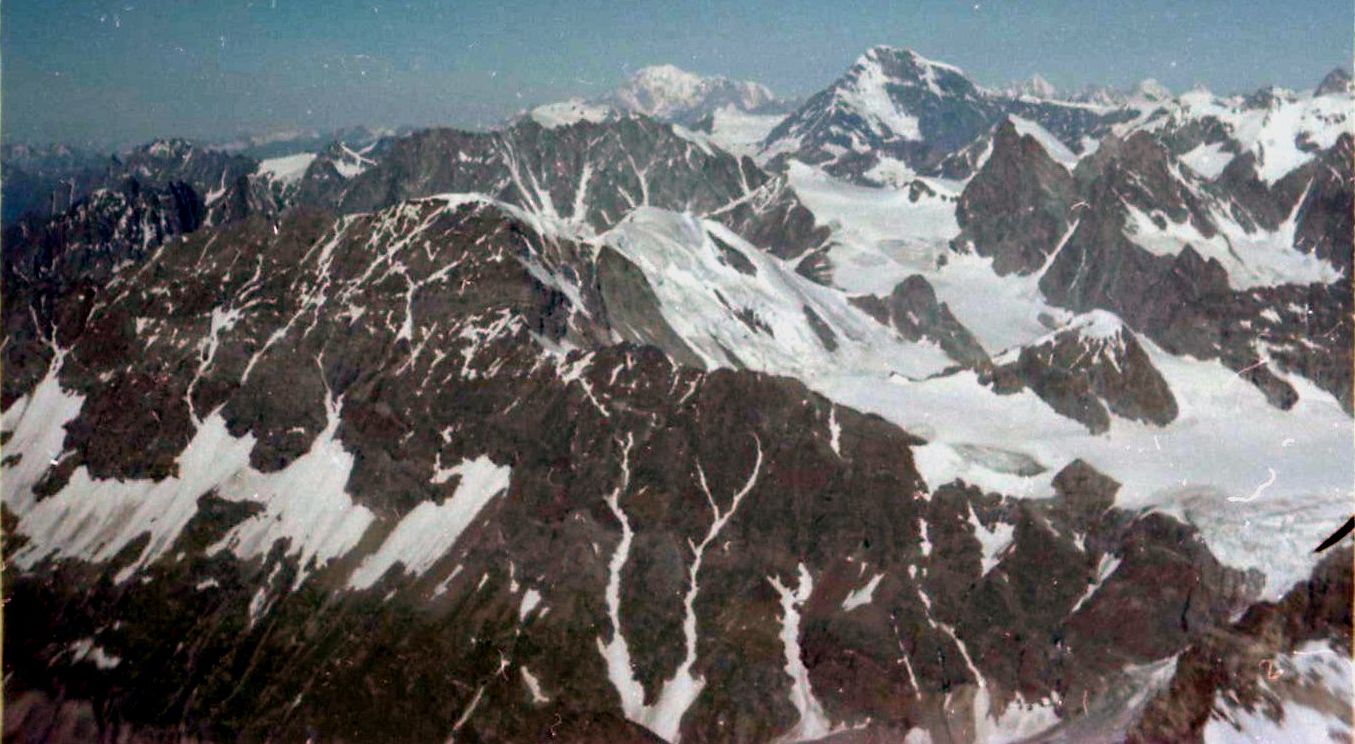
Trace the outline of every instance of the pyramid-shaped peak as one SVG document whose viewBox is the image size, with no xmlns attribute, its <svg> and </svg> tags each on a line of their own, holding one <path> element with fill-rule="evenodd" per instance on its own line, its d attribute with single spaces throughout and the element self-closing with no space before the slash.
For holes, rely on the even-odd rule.
<svg viewBox="0 0 1355 744">
<path fill-rule="evenodd" d="M 1329 72 L 1315 90 L 1315 96 L 1321 96 L 1335 94 L 1348 94 L 1352 92 L 1352 74 L 1344 68 L 1338 66 Z"/>
<path fill-rule="evenodd" d="M 1024 81 L 1013 83 L 1005 87 L 1001 92 L 1013 97 L 1030 97 L 1040 99 L 1055 99 L 1060 95 L 1057 87 L 1037 73 Z"/>
<path fill-rule="evenodd" d="M 1045 155 L 1069 168 L 1074 167 L 1079 160 L 1079 156 L 1053 134 L 1036 122 L 1013 114 L 1006 114 L 994 130 L 993 139 L 995 151 L 1020 151 L 1022 139 L 1028 137 L 1036 142 Z"/>
<path fill-rule="evenodd" d="M 954 65 L 925 57 L 913 49 L 886 45 L 876 45 L 869 49 L 857 60 L 857 64 L 879 63 L 891 61 L 904 62 L 919 68 L 931 68 L 948 71 L 964 76 L 964 71 Z"/>
<path fill-rule="evenodd" d="M 962 97 L 976 94 L 978 89 L 959 67 L 929 59 L 910 49 L 879 45 L 867 50 L 839 82 L 839 86 L 844 85 L 857 88 L 881 89 L 888 85 L 897 85 L 914 88 L 922 88 L 939 97 Z"/>
</svg>

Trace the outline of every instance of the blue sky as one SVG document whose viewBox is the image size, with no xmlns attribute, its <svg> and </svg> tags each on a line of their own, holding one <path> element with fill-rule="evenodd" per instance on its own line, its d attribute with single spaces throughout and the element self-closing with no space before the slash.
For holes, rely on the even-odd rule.
<svg viewBox="0 0 1355 744">
<path fill-rule="evenodd" d="M 0 89 L 6 140 L 124 143 L 160 136 L 218 137 L 240 132 L 309 127 L 324 129 L 357 124 L 483 126 L 536 102 L 604 91 L 641 66 L 669 62 L 696 72 L 759 80 L 783 95 L 806 95 L 833 81 L 866 47 L 881 43 L 904 46 L 963 67 L 980 83 L 996 84 L 1040 73 L 1057 85 L 1076 88 L 1089 83 L 1124 85 L 1151 76 L 1178 90 L 1202 82 L 1219 91 L 1247 90 L 1267 84 L 1310 88 L 1332 67 L 1351 61 L 1355 11 L 1350 0 L 1227 1 L 1123 0 L 914 0 L 681 2 L 677 0 L 484 1 L 280 0 L 13 0 L 0 4 Z"/>
</svg>

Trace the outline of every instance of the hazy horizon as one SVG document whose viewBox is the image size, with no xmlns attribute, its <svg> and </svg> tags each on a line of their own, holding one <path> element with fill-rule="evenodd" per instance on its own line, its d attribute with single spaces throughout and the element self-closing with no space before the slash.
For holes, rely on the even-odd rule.
<svg viewBox="0 0 1355 744">
<path fill-rule="evenodd" d="M 960 66 L 981 85 L 998 86 L 1039 74 L 1066 91 L 1099 84 L 1122 88 L 1151 77 L 1179 92 L 1201 83 L 1220 93 L 1249 91 L 1267 85 L 1311 89 L 1332 67 L 1350 65 L 1355 8 L 1307 0 L 1277 8 L 1270 4 L 1147 0 L 1089 12 L 1080 4 L 1049 0 L 1037 3 L 923 1 L 908 9 L 877 2 L 778 5 L 760 0 L 728 7 L 712 3 L 643 3 L 614 8 L 597 2 L 500 4 L 473 1 L 454 8 L 427 2 L 236 2 L 209 7 L 158 0 L 118 3 L 60 0 L 39 5 L 0 7 L 4 141 L 115 147 L 159 137 L 218 140 L 240 135 L 357 126 L 490 126 L 533 104 L 609 91 L 639 67 L 669 63 L 694 73 L 758 81 L 784 97 L 802 97 L 830 84 L 869 46 L 888 43 Z"/>
</svg>

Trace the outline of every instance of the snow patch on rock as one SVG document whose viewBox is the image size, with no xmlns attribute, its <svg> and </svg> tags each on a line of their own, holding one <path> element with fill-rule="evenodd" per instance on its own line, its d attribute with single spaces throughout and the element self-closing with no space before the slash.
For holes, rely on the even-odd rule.
<svg viewBox="0 0 1355 744">
<path fill-rule="evenodd" d="M 290 185 L 300 180 L 317 156 L 316 153 L 300 153 L 298 154 L 263 160 L 259 164 L 256 174 L 266 177 L 277 183 L 284 185 Z"/>
<path fill-rule="evenodd" d="M 509 467 L 496 465 L 488 457 L 482 456 L 472 460 L 466 460 L 448 470 L 444 482 L 454 476 L 460 479 L 453 495 L 439 504 L 428 501 L 422 502 L 402 518 L 375 553 L 366 557 L 350 577 L 348 586 L 353 589 L 370 588 L 398 562 L 406 574 L 420 576 L 446 554 L 489 502 L 508 488 L 511 472 Z M 523 616 L 531 610 L 525 597 Z"/>
</svg>

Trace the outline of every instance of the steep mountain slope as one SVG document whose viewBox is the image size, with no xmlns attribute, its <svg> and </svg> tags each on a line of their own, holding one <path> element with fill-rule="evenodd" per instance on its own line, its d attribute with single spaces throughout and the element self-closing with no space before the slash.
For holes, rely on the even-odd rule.
<svg viewBox="0 0 1355 744">
<path fill-rule="evenodd" d="M 1106 140 L 1095 154 L 1063 166 L 1036 130 L 1017 136 L 999 129 L 974 161 L 981 171 L 967 182 L 917 176 L 903 188 L 877 189 L 856 186 L 792 162 L 788 174 L 804 203 L 833 233 L 826 249 L 815 253 L 820 278 L 852 294 L 884 297 L 905 280 L 927 283 L 950 315 L 1004 365 L 1039 351 L 1048 335 L 1079 321 L 1077 314 L 1105 310 L 1122 317 L 1177 404 L 1175 419 L 1163 400 L 1158 421 L 1141 424 L 1107 406 L 1109 429 L 1097 438 L 1066 426 L 1079 409 L 1057 402 L 1073 391 L 1092 410 L 1094 370 L 1075 363 L 1081 350 L 1030 370 L 1034 382 L 1068 381 L 1042 398 L 1009 378 L 990 397 L 973 389 L 992 377 L 985 365 L 923 381 L 865 379 L 847 373 L 817 386 L 832 399 L 875 412 L 933 440 L 919 460 L 925 472 L 1033 495 L 1047 492 L 1046 480 L 1024 474 L 1080 456 L 1129 483 L 1129 502 L 1179 510 L 1205 528 L 1212 546 L 1234 543 L 1230 530 L 1250 531 L 1265 522 L 1293 540 L 1291 513 L 1325 511 L 1328 523 L 1340 522 L 1348 489 L 1341 438 L 1349 431 L 1349 283 L 1350 228 L 1344 225 L 1351 193 L 1346 136 L 1270 188 L 1258 181 L 1207 183 L 1187 170 L 1150 131 Z M 1312 445 L 1343 463 L 1316 482 L 1307 479 L 1331 467 L 1292 448 Z M 1326 445 L 1295 435 L 1313 425 L 1331 427 Z M 1259 567 L 1266 562 L 1245 557 L 1253 547 L 1229 546 L 1230 559 Z M 1221 468 L 1178 454 L 1216 451 Z M 1270 505 L 1236 510 L 1264 492 Z M 1252 430 L 1263 421 L 1281 436 Z M 879 299 L 860 298 L 882 316 Z M 1014 447 L 1017 440 L 1045 444 Z M 975 421 L 954 413 L 972 410 Z"/>
<path fill-rule="evenodd" d="M 1030 135 L 1021 133 L 1009 118 L 999 125 L 990 144 L 990 154 L 963 191 L 956 209 L 956 222 L 962 229 L 955 249 L 993 258 L 993 271 L 1001 275 L 1015 272 L 1028 274 L 1042 267 L 1069 227 L 1067 220 L 1076 196 L 1076 183 L 1066 167 L 1053 159 L 1043 143 Z"/>
<path fill-rule="evenodd" d="M 827 249 L 816 253 L 818 275 L 851 293 L 884 294 L 909 275 L 921 274 L 990 354 L 1030 343 L 1079 312 L 1109 310 L 1172 353 L 1219 359 L 1265 391 L 1275 406 L 1291 406 L 1295 395 L 1285 373 L 1305 375 L 1350 408 L 1348 321 L 1343 314 L 1350 305 L 1348 222 L 1353 189 L 1339 174 L 1353 168 L 1349 134 L 1269 188 L 1257 180 L 1209 182 L 1191 172 L 1150 132 L 1107 137 L 1093 154 L 1064 165 L 1053 158 L 1042 135 L 1007 119 L 996 127 L 975 175 L 964 182 L 919 178 L 906 190 L 855 189 L 792 164 L 789 179 L 818 222 L 834 228 Z M 917 196 L 920 188 L 942 197 Z"/>
<path fill-rule="evenodd" d="M 347 212 L 392 205 L 406 198 L 449 192 L 481 192 L 518 204 L 546 222 L 570 222 L 586 232 L 607 229 L 632 209 L 650 204 L 711 215 L 779 255 L 792 258 L 820 245 L 826 235 L 781 178 L 771 178 L 746 158 L 737 158 L 664 124 L 642 117 L 626 117 L 595 125 L 585 123 L 552 128 L 525 122 L 498 132 L 480 134 L 449 130 L 427 130 L 407 137 L 382 140 L 359 151 L 337 142 L 320 152 L 295 154 L 259 161 L 205 149 L 180 141 L 153 143 L 116 162 L 124 181 L 84 197 L 56 217 L 35 217 L 9 230 L 9 263 L 31 267 L 23 275 L 55 271 L 51 266 L 32 271 L 33 264 L 56 261 L 53 252 L 100 253 L 119 260 L 141 256 L 167 237 L 205 225 L 223 224 L 254 215 L 273 217 L 296 204 Z M 114 205 L 107 194 L 157 192 L 175 193 L 177 201 L 150 199 L 137 208 Z M 94 259 L 77 258 L 81 267 Z"/>
<path fill-rule="evenodd" d="M 719 224 L 650 208 L 636 211 L 602 238 L 609 247 L 634 262 L 654 292 L 661 315 L 685 342 L 683 349 L 663 349 L 678 360 L 693 354 L 701 366 L 757 369 L 811 381 L 844 366 L 855 370 L 920 377 L 940 371 L 951 363 L 944 351 L 930 344 L 913 345 L 888 330 L 838 292 L 816 284 Z"/>
<path fill-rule="evenodd" d="M 1126 740 L 1140 742 L 1191 738 L 1272 740 L 1288 737 L 1317 739 L 1347 736 L 1351 731 L 1350 705 L 1351 675 L 1346 662 L 1351 652 L 1348 638 L 1329 632 L 1335 627 L 1343 630 L 1350 622 L 1351 572 L 1352 553 L 1345 547 L 1324 560 L 1309 581 L 1295 587 L 1279 603 L 1254 606 L 1237 623 L 1185 652 L 1179 659 L 1170 685 L 1156 694 Z"/>
<path fill-rule="evenodd" d="M 1226 195 L 1215 193 L 1176 167 L 1163 147 L 1140 133 L 1120 145 L 1106 146 L 1078 168 L 1078 178 L 1091 184 L 1078 222 L 1040 279 L 1040 289 L 1054 303 L 1078 311 L 1100 308 L 1110 310 L 1175 353 L 1189 353 L 1200 358 L 1218 357 L 1266 391 L 1272 402 L 1283 407 L 1292 403 L 1293 389 L 1271 371 L 1267 348 L 1274 346 L 1304 346 L 1314 359 L 1305 365 L 1312 379 L 1350 407 L 1349 375 L 1334 370 L 1315 373 L 1318 358 L 1348 359 L 1351 328 L 1342 308 L 1350 307 L 1349 287 L 1342 268 L 1303 251 L 1304 245 L 1295 239 L 1299 204 L 1277 230 L 1237 220 Z M 1280 308 L 1293 303 L 1311 308 L 1312 317 L 1300 325 L 1288 323 Z M 1324 198 L 1336 208 L 1349 198 L 1349 182 Z"/>
</svg>

